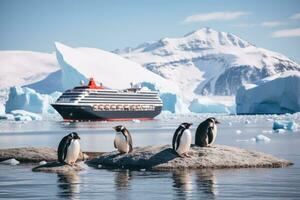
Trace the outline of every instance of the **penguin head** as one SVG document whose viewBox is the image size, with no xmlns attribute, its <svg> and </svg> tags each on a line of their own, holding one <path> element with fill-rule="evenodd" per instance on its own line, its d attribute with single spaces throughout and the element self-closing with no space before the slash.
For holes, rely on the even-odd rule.
<svg viewBox="0 0 300 200">
<path fill-rule="evenodd" d="M 216 118 L 212 117 L 211 117 L 206 120 L 209 126 L 209 127 L 213 127 L 217 124 L 220 124 L 219 120 L 218 122 Z"/>
<path fill-rule="evenodd" d="M 76 132 L 73 132 L 69 134 L 69 137 L 72 139 L 80 139 L 80 138 Z"/>
<path fill-rule="evenodd" d="M 185 122 L 180 125 L 181 126 L 186 129 L 189 129 L 192 124 L 193 123 L 189 123 Z"/>
<path fill-rule="evenodd" d="M 112 128 L 117 132 L 122 132 L 126 129 L 123 125 L 119 125 Z"/>
</svg>

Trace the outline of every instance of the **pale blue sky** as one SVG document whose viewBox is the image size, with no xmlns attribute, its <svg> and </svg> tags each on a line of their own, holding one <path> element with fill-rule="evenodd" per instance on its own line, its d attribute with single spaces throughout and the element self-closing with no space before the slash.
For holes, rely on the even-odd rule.
<svg viewBox="0 0 300 200">
<path fill-rule="evenodd" d="M 157 40 L 164 37 L 180 37 L 187 33 L 202 27 L 210 27 L 222 31 L 233 33 L 258 46 L 282 53 L 300 63 L 300 0 L 253 0 L 249 1 L 223 0 L 196 1 L 188 0 L 182 1 L 168 0 L 153 0 L 149 1 L 141 0 L 110 0 L 104 1 L 96 0 L 74 1 L 76 0 L 65 1 L 29 0 L 25 1 L 9 0 L 0 0 L 0 50 L 27 50 L 47 52 L 54 52 L 54 41 L 58 41 L 74 47 L 80 46 L 93 47 L 111 51 L 117 48 L 123 48 L 127 46 L 133 47 L 146 41 Z"/>
</svg>

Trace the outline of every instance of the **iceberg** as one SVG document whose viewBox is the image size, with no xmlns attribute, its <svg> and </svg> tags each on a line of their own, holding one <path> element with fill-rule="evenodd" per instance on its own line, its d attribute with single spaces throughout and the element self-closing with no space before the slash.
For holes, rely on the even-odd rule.
<svg viewBox="0 0 300 200">
<path fill-rule="evenodd" d="M 10 113 L 14 110 L 22 110 L 35 113 L 55 113 L 56 111 L 52 108 L 50 104 L 54 102 L 58 98 L 61 93 L 57 92 L 52 93 L 51 95 L 41 94 L 32 89 L 26 87 L 22 88 L 18 86 L 15 86 L 10 88 L 9 97 L 6 103 L 5 109 L 6 113 Z"/>
<path fill-rule="evenodd" d="M 251 139 L 251 141 L 260 142 L 268 143 L 272 140 L 266 136 L 265 136 L 261 134 L 259 135 L 258 135 L 254 138 Z"/>
<path fill-rule="evenodd" d="M 27 121 L 38 120 L 42 120 L 42 117 L 38 114 L 22 110 L 14 110 L 10 112 L 10 113 L 15 116 L 14 117 L 15 121 Z"/>
<path fill-rule="evenodd" d="M 5 106 L 4 105 L 0 103 L 0 115 L 6 114 L 5 113 Z"/>
<path fill-rule="evenodd" d="M 277 130 L 281 129 L 290 130 L 292 131 L 297 130 L 299 125 L 295 122 L 293 121 L 274 121 L 273 124 L 273 130 Z"/>
<path fill-rule="evenodd" d="M 202 97 L 200 97 L 193 99 L 194 100 L 190 103 L 189 108 L 190 111 L 196 113 L 224 113 L 231 114 L 235 113 L 235 106 L 233 102 L 230 102 L 228 105 L 228 102 L 222 102 L 222 100 L 215 100 L 210 98 L 206 96 Z"/>
<path fill-rule="evenodd" d="M 238 91 L 236 96 L 237 114 L 273 114 L 294 113 L 300 111 L 300 72 L 294 71 L 289 71 L 278 75 L 273 76 L 266 78 L 259 82 L 255 84 L 247 85 L 242 86 Z"/>
</svg>

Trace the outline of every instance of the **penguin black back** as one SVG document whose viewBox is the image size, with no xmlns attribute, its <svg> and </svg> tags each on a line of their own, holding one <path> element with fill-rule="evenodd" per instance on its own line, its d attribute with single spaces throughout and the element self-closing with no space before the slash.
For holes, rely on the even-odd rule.
<svg viewBox="0 0 300 200">
<path fill-rule="evenodd" d="M 205 147 L 213 141 L 213 126 L 211 126 L 211 124 L 220 123 L 214 118 L 212 117 L 207 119 L 198 125 L 195 136 L 195 145 L 203 147 Z"/>
</svg>

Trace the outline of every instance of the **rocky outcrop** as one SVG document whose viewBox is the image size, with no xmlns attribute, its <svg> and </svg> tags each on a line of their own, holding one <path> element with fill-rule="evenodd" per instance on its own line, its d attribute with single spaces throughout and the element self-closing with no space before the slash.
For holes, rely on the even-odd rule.
<svg viewBox="0 0 300 200">
<path fill-rule="evenodd" d="M 271 155 L 254 151 L 251 151 L 233 147 L 217 145 L 213 147 L 206 147 L 204 148 L 192 146 L 189 154 L 193 157 L 189 158 L 180 158 L 172 150 L 170 145 L 165 145 L 161 146 L 135 147 L 133 152 L 129 154 L 120 154 L 115 151 L 106 153 L 99 157 L 88 161 L 87 164 L 95 167 L 110 168 L 146 169 L 157 170 L 184 169 L 182 168 L 192 169 L 215 168 L 266 168 L 285 167 L 292 164 L 291 162 L 275 157 Z"/>
<path fill-rule="evenodd" d="M 77 163 L 73 165 L 70 165 L 57 162 L 53 162 L 38 166 L 32 169 L 32 171 L 37 172 L 41 172 L 58 173 L 70 173 L 78 171 L 80 171 L 84 170 L 85 166 L 86 165 L 82 162 Z"/>
<path fill-rule="evenodd" d="M 52 148 L 42 147 L 23 147 L 21 148 L 1 149 L 0 150 L 0 162 L 6 160 L 13 158 L 21 162 L 22 163 L 37 163 L 41 161 L 43 161 L 52 162 L 57 160 L 57 152 L 56 150 Z M 86 152 L 84 153 L 80 153 L 80 156 L 78 160 L 87 160 L 91 154 L 91 158 L 101 155 L 101 153 L 95 152 Z"/>
</svg>

